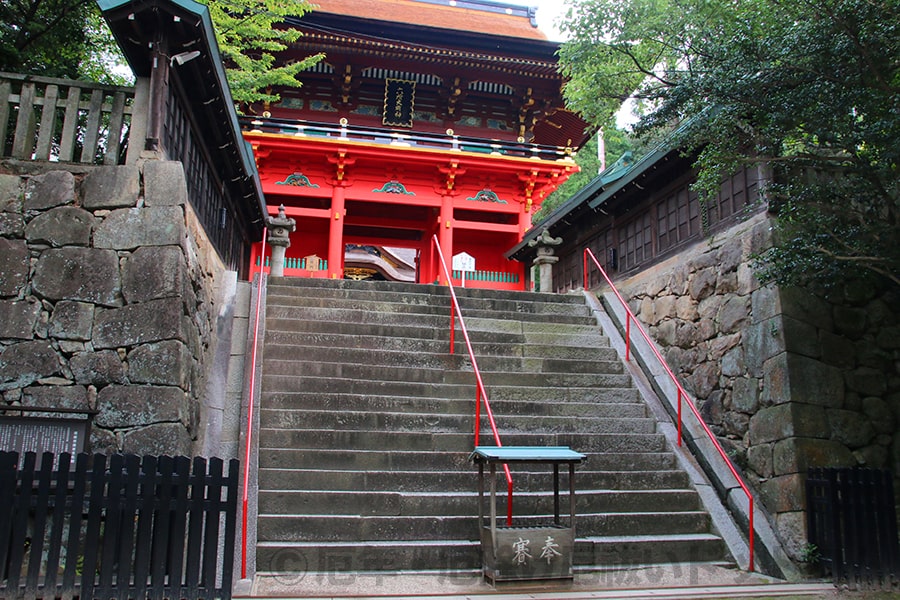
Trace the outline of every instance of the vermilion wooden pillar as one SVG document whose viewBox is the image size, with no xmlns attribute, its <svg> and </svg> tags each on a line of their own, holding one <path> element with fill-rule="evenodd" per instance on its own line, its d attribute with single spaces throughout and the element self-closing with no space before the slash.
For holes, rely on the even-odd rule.
<svg viewBox="0 0 900 600">
<path fill-rule="evenodd" d="M 444 257 L 448 264 L 448 269 L 452 269 L 453 243 L 453 197 L 448 193 L 442 196 L 442 202 L 439 219 L 437 226 L 439 243 Z M 441 284 L 446 284 L 440 267 L 437 263 L 438 257 L 435 255 L 435 263 L 437 270 L 437 274 Z"/>
<path fill-rule="evenodd" d="M 530 210 L 524 203 L 522 206 L 522 210 L 519 214 L 519 234 L 520 240 L 527 231 L 531 229 L 532 223 L 532 216 Z"/>
<path fill-rule="evenodd" d="M 344 242 L 344 219 L 346 215 L 345 206 L 345 188 L 341 181 L 334 186 L 332 194 L 331 213 L 329 225 L 328 252 L 328 276 L 332 279 L 343 279 Z"/>
<path fill-rule="evenodd" d="M 429 235 L 423 242 L 420 258 L 419 271 L 419 282 L 427 284 L 434 283 L 438 278 L 438 274 L 436 269 L 438 261 L 431 236 Z"/>
</svg>

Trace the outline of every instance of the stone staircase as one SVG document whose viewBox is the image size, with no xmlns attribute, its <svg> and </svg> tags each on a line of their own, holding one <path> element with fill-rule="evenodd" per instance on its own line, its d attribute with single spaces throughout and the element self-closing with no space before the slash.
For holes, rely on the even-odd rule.
<svg viewBox="0 0 900 600">
<path fill-rule="evenodd" d="M 261 573 L 300 570 L 311 572 L 362 571 L 469 571 L 481 568 L 477 505 L 477 469 L 467 460 L 473 448 L 475 381 L 461 335 L 456 336 L 456 354 L 449 355 L 449 291 L 442 286 L 271 278 L 268 284 L 260 414 L 257 571 Z M 697 495 L 617 357 L 591 317 L 582 297 L 460 289 L 458 295 L 504 445 L 565 445 L 589 456 L 577 470 L 576 568 L 681 562 L 732 562 L 722 539 L 715 533 Z M 513 469 L 515 526 L 545 523 L 553 507 L 546 493 L 553 488 L 546 466 Z M 493 446 L 485 420 L 480 443 Z"/>
</svg>

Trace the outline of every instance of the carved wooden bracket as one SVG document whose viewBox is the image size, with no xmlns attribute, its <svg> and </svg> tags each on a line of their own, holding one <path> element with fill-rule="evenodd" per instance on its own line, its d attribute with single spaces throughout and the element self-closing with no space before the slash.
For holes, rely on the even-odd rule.
<svg viewBox="0 0 900 600">
<path fill-rule="evenodd" d="M 525 212 L 531 212 L 533 201 L 533 194 L 539 178 L 539 173 L 536 169 L 532 169 L 527 175 L 519 175 L 519 179 L 524 183 L 523 192 L 525 200 Z"/>
<path fill-rule="evenodd" d="M 346 174 L 346 167 L 351 166 L 356 163 L 356 159 L 348 157 L 348 151 L 344 149 L 339 149 L 336 155 L 330 156 L 327 157 L 328 162 L 335 165 L 335 176 L 334 181 L 338 183 L 334 185 L 348 185 L 349 183 L 345 180 Z"/>
<path fill-rule="evenodd" d="M 459 167 L 458 161 L 451 161 L 447 167 L 438 167 L 439 172 L 444 175 L 442 186 L 436 186 L 437 193 L 444 195 L 456 194 L 455 185 L 457 176 L 465 174 L 466 169 Z"/>
</svg>

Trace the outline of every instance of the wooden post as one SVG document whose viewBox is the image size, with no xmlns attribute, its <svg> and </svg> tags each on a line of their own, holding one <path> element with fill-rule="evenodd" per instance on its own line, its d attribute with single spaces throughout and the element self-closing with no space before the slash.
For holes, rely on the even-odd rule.
<svg viewBox="0 0 900 600">
<path fill-rule="evenodd" d="M 345 187 L 339 182 L 333 189 L 331 211 L 329 222 L 328 253 L 328 276 L 332 279 L 343 279 L 343 264 L 344 244 L 343 235 L 345 211 Z"/>
<path fill-rule="evenodd" d="M 22 84 L 20 95 L 19 110 L 16 123 L 15 133 L 12 151 L 12 157 L 18 159 L 26 159 L 30 158 L 33 137 L 35 125 L 34 104 L 36 93 L 34 83 L 26 82 Z"/>
<path fill-rule="evenodd" d="M 125 163 L 129 165 L 137 164 L 140 154 L 144 149 L 148 131 L 148 125 L 150 101 L 150 78 L 142 77 L 135 81 L 135 93 L 129 138 L 129 143 Z"/>
<path fill-rule="evenodd" d="M 148 110 L 147 131 L 144 146 L 144 150 L 155 151 L 162 151 L 161 139 L 165 117 L 164 113 L 168 91 L 169 66 L 163 42 L 153 44 L 152 61 L 152 67 L 150 79 L 150 94 Z"/>
<path fill-rule="evenodd" d="M 453 251 L 453 199 L 449 192 L 442 196 L 442 202 L 440 212 L 438 227 L 438 238 L 440 247 L 445 257 L 452 261 Z M 439 268 L 438 268 L 438 279 L 443 278 Z M 441 281 L 442 284 L 448 283 Z"/>
</svg>

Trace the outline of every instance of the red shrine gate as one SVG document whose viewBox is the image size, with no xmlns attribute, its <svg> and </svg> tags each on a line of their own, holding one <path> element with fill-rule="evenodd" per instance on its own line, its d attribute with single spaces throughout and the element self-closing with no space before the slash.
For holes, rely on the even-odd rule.
<svg viewBox="0 0 900 600">
<path fill-rule="evenodd" d="M 279 89 L 280 102 L 248 109 L 258 117 L 243 120 L 244 137 L 253 147 L 269 212 L 276 215 L 279 205 L 298 223 L 286 255 L 285 275 L 336 278 L 352 276 L 354 267 L 345 269 L 345 248 L 350 245 L 412 249 L 415 254 L 415 281 L 428 284 L 439 279 L 433 239 L 436 235 L 445 259 L 464 253 L 474 258 L 474 273 L 466 273 L 474 286 L 524 290 L 526 265 L 506 259 L 503 254 L 520 242 L 541 202 L 578 168 L 569 154 L 590 136 L 585 121 L 564 108 L 556 55 L 558 48 L 535 27 L 533 10 L 484 0 L 319 0 L 316 11 L 286 22 L 304 33 L 278 59 L 286 62 L 322 52 L 325 60 L 301 74 L 302 88 Z"/>
<path fill-rule="evenodd" d="M 530 217 L 546 196 L 578 169 L 570 157 L 557 148 L 462 139 L 455 136 L 404 135 L 383 131 L 257 120 L 244 136 L 253 146 L 270 214 L 277 214 L 279 205 L 284 205 L 286 215 L 298 221 L 286 257 L 285 276 L 344 278 L 345 245 L 403 247 L 417 251 L 417 283 L 437 282 L 440 269 L 431 239 L 436 235 L 446 259 L 464 252 L 475 258 L 475 272 L 465 276 L 474 286 L 503 289 L 525 289 L 524 264 L 504 258 L 502 253 L 517 244 L 532 224 Z M 257 264 L 259 248 L 255 250 L 251 264 Z"/>
</svg>

